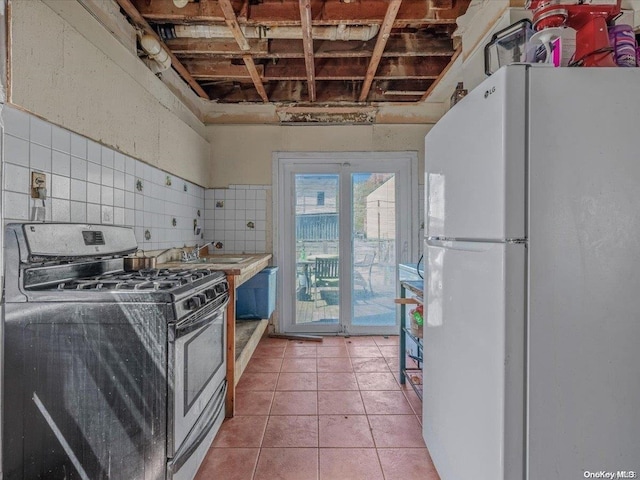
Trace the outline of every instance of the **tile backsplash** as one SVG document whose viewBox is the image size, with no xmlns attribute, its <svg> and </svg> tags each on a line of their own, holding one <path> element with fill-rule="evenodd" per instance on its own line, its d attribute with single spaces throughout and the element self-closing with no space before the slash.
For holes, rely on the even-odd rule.
<svg viewBox="0 0 640 480">
<path fill-rule="evenodd" d="M 215 244 L 209 247 L 210 253 L 263 253 L 270 250 L 267 240 L 267 232 L 268 228 L 267 217 L 268 212 L 267 205 L 270 201 L 271 195 L 271 185 L 232 185 L 227 189 L 209 189 L 205 191 L 205 238 Z"/>
<path fill-rule="evenodd" d="M 14 108 L 0 105 L 4 128 L 3 139 L 3 217 L 5 222 L 34 220 L 39 207 L 43 206 L 43 200 L 31 198 L 31 172 L 46 173 L 46 198 L 44 202 L 44 221 L 101 223 L 133 226 L 140 249 L 150 250 L 203 243 L 202 237 L 194 234 L 194 221 L 205 231 L 205 189 L 201 187 L 79 135 L 54 125 Z"/>
</svg>

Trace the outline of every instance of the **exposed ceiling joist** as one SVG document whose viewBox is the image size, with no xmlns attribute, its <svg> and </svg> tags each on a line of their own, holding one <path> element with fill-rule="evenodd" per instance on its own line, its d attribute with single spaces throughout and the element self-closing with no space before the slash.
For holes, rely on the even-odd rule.
<svg viewBox="0 0 640 480">
<path fill-rule="evenodd" d="M 436 79 L 442 70 L 448 63 L 448 57 L 436 57 L 437 62 L 424 63 L 413 63 L 401 58 L 392 60 L 382 59 L 376 73 L 375 79 L 384 80 L 411 79 Z M 361 81 L 365 76 L 368 64 L 365 59 L 341 59 L 341 61 L 326 63 L 316 62 L 315 73 L 315 80 L 330 80 Z M 203 60 L 185 59 L 185 64 L 197 79 L 231 79 L 236 78 L 243 79 L 250 78 L 244 66 L 222 60 L 215 62 Z M 306 66 L 302 59 L 284 59 L 275 64 L 256 65 L 261 78 L 266 81 L 301 80 L 307 80 Z"/>
<path fill-rule="evenodd" d="M 241 30 L 230 0 L 217 0 L 224 14 L 226 23 L 233 35 L 240 49 L 244 52 L 250 51 L 251 47 Z M 242 57 L 249 75 L 255 86 L 256 90 L 264 102 L 268 102 L 269 100 L 261 78 L 251 55 L 245 54 Z M 200 0 L 207 2 L 210 0 Z"/>
<path fill-rule="evenodd" d="M 225 18 L 224 14 L 218 2 L 190 2 L 182 8 L 176 7 L 172 0 L 155 0 L 151 1 L 145 0 L 133 0 L 136 6 L 141 15 L 151 21 L 155 21 L 160 19 L 167 22 L 185 22 L 196 18 L 200 21 L 211 22 L 224 22 Z"/>
<path fill-rule="evenodd" d="M 453 33 L 456 27 L 456 18 L 464 14 L 471 0 L 189 0 L 183 8 L 176 7 L 173 0 L 117 0 L 134 5 L 137 11 L 126 11 L 134 25 L 141 18 L 165 40 L 165 44 L 191 76 L 191 81 L 218 103 L 270 103 L 293 105 L 305 102 L 328 108 L 337 108 L 352 105 L 414 104 L 426 99 L 454 54 Z"/>
<path fill-rule="evenodd" d="M 241 50 L 236 41 L 229 39 L 188 38 L 177 38 L 175 39 L 167 40 L 166 43 L 176 55 L 228 55 L 232 57 L 240 58 L 244 55 L 248 53 L 254 56 L 261 55 L 267 55 L 269 52 L 268 40 L 248 39 L 249 50 L 245 51 Z"/>
<path fill-rule="evenodd" d="M 310 0 L 299 0 L 299 4 L 303 42 L 303 47 L 307 80 L 309 100 L 312 102 L 316 102 L 315 70 L 311 15 L 311 4 Z"/>
<path fill-rule="evenodd" d="M 453 55 L 450 60 L 448 64 L 443 68 L 441 72 L 430 87 L 424 94 L 421 99 L 421 101 L 425 101 L 434 89 L 438 84 L 446 75 L 454 64 L 457 59 L 461 53 L 461 48 L 458 48 Z"/>
<path fill-rule="evenodd" d="M 245 55 L 243 58 L 246 67 L 257 91 L 260 96 L 264 102 L 268 102 L 269 100 L 267 93 L 265 89 L 259 73 L 253 59 L 250 55 Z"/>
<path fill-rule="evenodd" d="M 335 25 L 348 23 L 359 24 L 382 24 L 389 4 L 388 0 L 370 0 L 345 3 L 340 0 L 311 0 L 313 25 Z M 208 23 L 225 22 L 225 16 L 219 2 L 189 2 L 184 8 L 177 8 L 171 0 L 133 0 L 140 14 L 152 22 L 189 23 L 195 21 Z M 463 2 L 455 1 L 453 7 L 448 10 L 430 8 L 428 0 L 404 0 L 402 8 L 398 12 L 394 27 L 415 23 L 455 24 L 455 19 L 466 11 L 468 1 Z M 299 6 L 295 1 L 265 0 L 248 8 L 246 19 L 241 22 L 249 25 L 278 26 L 301 25 Z M 441 4 L 443 0 L 431 0 Z"/>
<path fill-rule="evenodd" d="M 448 62 L 447 57 L 440 57 L 437 62 L 429 63 L 415 63 L 402 58 L 389 60 L 382 58 L 374 79 L 435 79 Z M 362 81 L 367 72 L 368 62 L 364 59 L 337 59 L 332 62 L 316 62 L 315 74 L 316 80 L 345 80 Z M 264 80 L 295 80 L 306 79 L 306 74 L 303 62 L 299 59 L 281 60 L 276 64 L 265 64 Z"/>
<path fill-rule="evenodd" d="M 236 42 L 229 39 L 183 38 L 177 38 L 165 41 L 167 45 L 178 56 L 218 55 L 227 58 L 241 58 L 245 53 L 249 53 L 255 58 L 304 58 L 304 49 L 301 41 L 276 39 L 269 41 L 265 39 L 260 40 L 248 39 L 250 50 L 246 52 L 241 51 Z M 417 38 L 412 34 L 395 34 L 388 39 L 385 49 L 381 57 L 423 57 L 440 56 L 451 57 L 454 52 L 450 39 L 444 38 Z M 356 41 L 339 41 L 317 40 L 313 42 L 315 59 L 326 58 L 354 58 L 363 57 L 367 58 L 372 56 L 375 40 L 366 42 Z"/>
<path fill-rule="evenodd" d="M 243 64 L 233 64 L 230 62 L 221 61 L 215 62 L 189 61 L 185 61 L 185 65 L 189 68 L 195 78 L 211 80 L 214 79 L 235 79 L 247 81 L 253 81 L 245 63 Z M 263 76 L 264 67 L 261 65 L 254 65 L 259 76 Z"/>
<path fill-rule="evenodd" d="M 237 16 L 238 20 L 239 21 L 246 22 L 247 19 L 249 15 L 249 8 L 250 10 L 249 0 L 243 0 L 243 3 L 240 11 Z"/>
<path fill-rule="evenodd" d="M 225 17 L 225 21 L 228 27 L 231 31 L 238 45 L 242 51 L 247 51 L 251 49 L 248 42 L 239 26 L 233 7 L 230 0 L 218 0 L 219 5 L 223 12 Z M 211 0 L 201 0 L 200 3 L 205 2 L 207 3 Z"/>
<path fill-rule="evenodd" d="M 391 0 L 387 9 L 372 55 L 366 74 L 359 99 L 360 103 L 366 100 L 374 77 L 386 46 L 392 27 L 399 9 L 402 3 L 402 0 Z"/>
<path fill-rule="evenodd" d="M 453 0 L 429 0 L 429 8 L 432 10 L 448 10 L 453 8 Z"/>
</svg>

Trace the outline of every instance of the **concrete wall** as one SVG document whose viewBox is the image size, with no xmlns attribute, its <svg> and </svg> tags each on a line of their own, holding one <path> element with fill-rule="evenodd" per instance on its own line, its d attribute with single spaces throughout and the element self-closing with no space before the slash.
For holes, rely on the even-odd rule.
<svg viewBox="0 0 640 480">
<path fill-rule="evenodd" d="M 76 1 L 64 0 L 21 0 L 12 2 L 10 17 L 11 38 L 9 102 L 42 118 L 140 160 L 205 187 L 209 172 L 210 149 L 203 124 L 137 57 L 115 38 Z"/>
<path fill-rule="evenodd" d="M 209 140 L 211 144 L 211 169 L 209 183 L 211 187 L 225 187 L 231 184 L 247 184 L 270 185 L 272 181 L 272 152 L 278 151 L 289 152 L 394 151 L 417 151 L 419 159 L 424 157 L 424 138 L 431 125 L 408 125 L 321 126 L 239 125 L 211 125 L 207 127 Z M 423 183 L 424 172 L 422 162 L 419 162 L 419 183 Z"/>
</svg>

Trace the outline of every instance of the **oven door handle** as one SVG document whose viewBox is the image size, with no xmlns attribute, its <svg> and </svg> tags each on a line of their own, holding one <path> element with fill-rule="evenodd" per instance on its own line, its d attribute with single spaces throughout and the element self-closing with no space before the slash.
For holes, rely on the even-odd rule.
<svg viewBox="0 0 640 480">
<path fill-rule="evenodd" d="M 224 315 L 225 310 L 228 300 L 226 301 L 213 311 L 200 317 L 196 316 L 176 325 L 175 336 L 176 339 L 180 338 L 213 322 Z"/>
</svg>

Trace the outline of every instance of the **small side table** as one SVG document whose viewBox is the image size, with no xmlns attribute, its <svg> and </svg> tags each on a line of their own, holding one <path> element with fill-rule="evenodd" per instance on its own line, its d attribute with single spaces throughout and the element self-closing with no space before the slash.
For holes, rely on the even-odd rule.
<svg viewBox="0 0 640 480">
<path fill-rule="evenodd" d="M 423 303 L 423 280 L 402 280 L 400 283 L 400 298 L 395 300 L 400 306 L 399 372 L 401 384 L 409 383 L 421 400 L 422 398 L 422 376 L 423 354 L 423 341 L 421 337 L 416 336 L 407 324 L 407 305 L 418 305 Z M 416 346 L 416 354 L 408 354 L 414 366 L 407 366 L 407 340 L 414 342 Z M 410 292 L 413 296 L 407 298 L 407 292 Z"/>
</svg>

